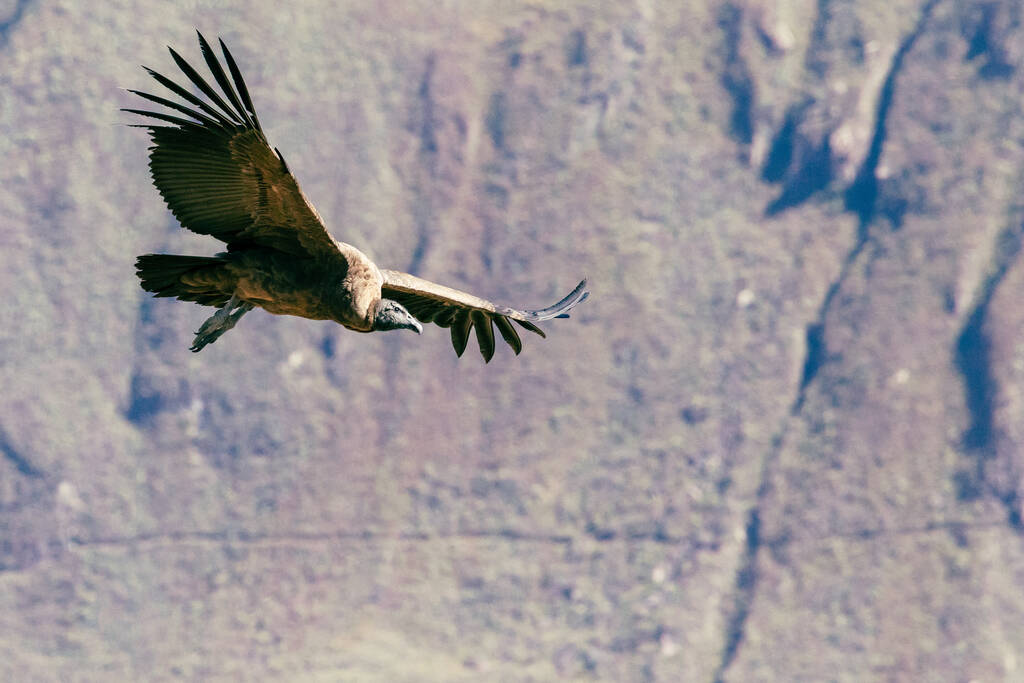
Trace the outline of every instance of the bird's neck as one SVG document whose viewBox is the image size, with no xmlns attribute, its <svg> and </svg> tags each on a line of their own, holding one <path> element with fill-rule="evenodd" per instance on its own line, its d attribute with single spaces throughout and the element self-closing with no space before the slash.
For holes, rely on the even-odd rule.
<svg viewBox="0 0 1024 683">
<path fill-rule="evenodd" d="M 330 284 L 329 293 L 325 300 L 331 318 L 350 329 L 367 332 L 372 330 L 374 317 L 380 300 L 383 278 L 377 266 L 363 253 L 351 245 L 337 243 L 347 262 L 347 270 L 338 282 Z"/>
</svg>

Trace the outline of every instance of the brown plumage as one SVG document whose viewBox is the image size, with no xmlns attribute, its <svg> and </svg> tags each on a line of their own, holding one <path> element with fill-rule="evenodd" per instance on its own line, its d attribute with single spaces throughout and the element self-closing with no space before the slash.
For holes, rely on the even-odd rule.
<svg viewBox="0 0 1024 683">
<path fill-rule="evenodd" d="M 138 95 L 175 113 L 124 109 L 161 122 L 144 124 L 151 137 L 150 168 L 155 185 L 182 226 L 197 233 L 210 235 L 226 243 L 228 250 L 213 257 L 149 254 L 138 257 L 137 272 L 145 291 L 221 308 L 199 330 L 191 350 L 198 351 L 232 327 L 243 314 L 257 305 L 270 313 L 333 320 L 352 330 L 364 332 L 392 329 L 422 330 L 421 321 L 449 328 L 456 353 L 461 356 L 473 330 L 485 361 L 490 361 L 495 349 L 494 326 L 517 355 L 523 345 L 511 321 L 544 337 L 535 323 L 561 317 L 587 297 L 586 279 L 556 305 L 537 311 L 515 310 L 402 272 L 380 269 L 356 247 L 332 239 L 318 213 L 302 192 L 279 151 L 269 145 L 237 65 L 224 44 L 219 42 L 229 72 L 225 71 L 208 42 L 199 34 L 201 50 L 220 93 L 171 48 L 172 59 L 206 100 L 147 67 L 151 76 L 185 103 L 133 90 Z"/>
</svg>

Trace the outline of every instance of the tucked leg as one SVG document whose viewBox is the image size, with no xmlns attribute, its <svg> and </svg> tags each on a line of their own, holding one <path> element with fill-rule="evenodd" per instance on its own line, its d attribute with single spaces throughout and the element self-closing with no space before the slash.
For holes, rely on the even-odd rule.
<svg viewBox="0 0 1024 683">
<path fill-rule="evenodd" d="M 190 351 L 197 352 L 215 341 L 225 332 L 231 329 L 244 314 L 253 308 L 252 304 L 241 301 L 234 294 L 229 301 L 212 316 L 205 321 L 197 332 Z"/>
</svg>

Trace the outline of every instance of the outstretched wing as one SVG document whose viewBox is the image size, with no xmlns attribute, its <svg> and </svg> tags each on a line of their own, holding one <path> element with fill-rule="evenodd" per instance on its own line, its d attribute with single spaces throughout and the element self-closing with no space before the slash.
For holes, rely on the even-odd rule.
<svg viewBox="0 0 1024 683">
<path fill-rule="evenodd" d="M 493 325 L 518 356 L 522 348 L 522 342 L 511 321 L 543 337 L 545 333 L 533 323 L 551 319 L 569 317 L 567 312 L 587 298 L 586 279 L 580 282 L 572 292 L 553 306 L 538 311 L 523 311 L 496 305 L 473 295 L 427 281 L 406 273 L 383 269 L 382 297 L 400 302 L 415 318 L 424 323 L 432 322 L 442 327 L 450 328 L 452 342 L 457 354 L 460 358 L 467 345 L 471 329 L 475 332 L 485 363 L 492 359 L 495 349 Z"/>
<path fill-rule="evenodd" d="M 197 233 L 211 235 L 227 243 L 230 251 L 249 245 L 263 246 L 298 255 L 341 257 L 317 212 L 302 192 L 279 152 L 268 144 L 239 69 L 223 41 L 219 42 L 231 76 L 230 80 L 207 40 L 199 33 L 201 51 L 220 90 L 220 94 L 174 50 L 169 48 L 174 61 L 196 89 L 206 96 L 207 101 L 146 66 L 151 76 L 183 101 L 176 101 L 134 90 L 129 91 L 171 110 L 176 114 L 132 109 L 126 111 L 162 122 L 144 124 L 154 144 L 150 152 L 150 167 L 154 184 L 181 225 Z"/>
</svg>

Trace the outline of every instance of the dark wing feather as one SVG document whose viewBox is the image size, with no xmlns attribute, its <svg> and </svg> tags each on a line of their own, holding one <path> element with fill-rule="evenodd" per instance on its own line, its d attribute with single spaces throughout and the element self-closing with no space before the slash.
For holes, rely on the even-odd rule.
<svg viewBox="0 0 1024 683">
<path fill-rule="evenodd" d="M 460 357 L 464 352 L 468 342 L 470 332 L 472 328 L 472 321 L 468 310 L 462 310 L 457 313 L 450 330 L 451 338 L 453 346 L 458 357 Z"/>
<path fill-rule="evenodd" d="M 490 361 L 495 351 L 495 340 L 493 332 L 492 318 L 479 309 L 475 309 L 471 311 L 470 316 L 472 320 L 480 350 L 486 363 Z"/>
<path fill-rule="evenodd" d="M 496 305 L 473 295 L 427 281 L 409 274 L 390 270 L 381 270 L 384 277 L 381 296 L 399 302 L 417 319 L 425 323 L 432 322 L 442 327 L 450 327 L 453 346 L 458 356 L 462 355 L 467 345 L 471 329 L 475 330 L 478 344 L 485 361 L 489 361 L 495 352 L 495 338 L 492 324 L 497 327 L 502 337 L 518 355 L 523 344 L 510 320 L 543 337 L 545 333 L 533 323 L 567 316 L 569 311 L 588 297 L 585 279 L 568 295 L 551 307 L 534 311 L 513 309 Z"/>
<path fill-rule="evenodd" d="M 202 54 L 216 81 L 231 103 L 233 111 L 239 113 L 248 127 L 259 130 L 259 127 L 244 109 L 213 50 L 200 32 L 198 36 Z"/>
<path fill-rule="evenodd" d="M 522 343 L 518 334 L 515 329 L 506 317 L 502 316 L 495 316 L 494 321 L 502 337 L 512 348 L 517 356 L 522 350 Z"/>
<path fill-rule="evenodd" d="M 247 88 L 235 61 L 222 39 L 218 39 L 224 56 L 227 63 L 233 79 L 238 88 L 238 92 L 255 126 L 258 130 L 262 130 L 253 104 Z"/>
<path fill-rule="evenodd" d="M 180 224 L 196 233 L 211 235 L 227 243 L 229 251 L 252 245 L 272 248 L 296 255 L 338 259 L 343 258 L 313 206 L 309 203 L 281 157 L 271 147 L 263 133 L 239 69 L 226 46 L 220 43 L 229 72 L 225 71 L 209 43 L 199 34 L 201 51 L 220 93 L 172 48 L 171 55 L 190 83 L 206 97 L 207 101 L 157 72 L 146 69 L 158 82 L 184 101 L 180 103 L 147 93 L 130 91 L 144 98 L 191 118 L 135 109 L 124 110 L 161 122 L 146 125 L 154 144 L 150 152 L 150 167 L 154 183 Z"/>
</svg>

